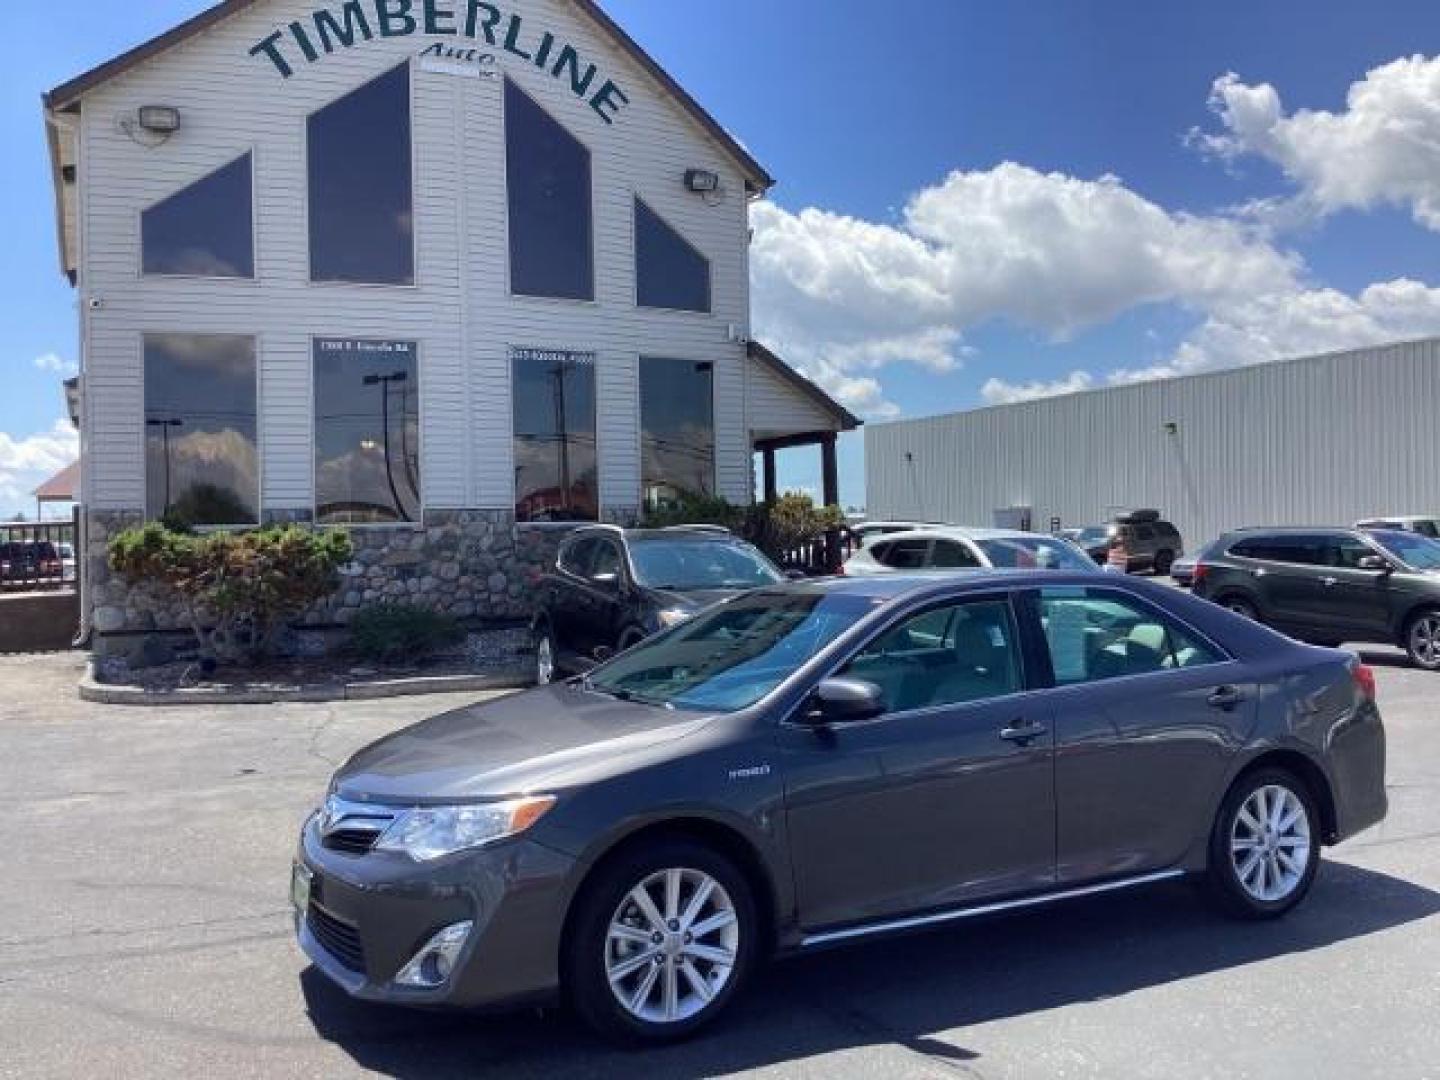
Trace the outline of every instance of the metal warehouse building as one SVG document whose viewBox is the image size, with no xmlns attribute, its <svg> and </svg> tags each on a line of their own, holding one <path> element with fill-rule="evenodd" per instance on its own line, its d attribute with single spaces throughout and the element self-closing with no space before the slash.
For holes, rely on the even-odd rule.
<svg viewBox="0 0 1440 1080">
<path fill-rule="evenodd" d="M 1246 525 L 1348 523 L 1369 515 L 1440 511 L 1440 471 L 1435 458 L 1437 413 L 1440 409 L 1440 339 L 1431 339 L 1089 392 L 865 428 L 868 511 L 872 518 L 937 520 L 970 525 L 1029 523 L 1035 529 L 1096 523 L 1125 508 L 1158 507 L 1179 527 L 1191 549 L 1228 529 Z"/>
</svg>

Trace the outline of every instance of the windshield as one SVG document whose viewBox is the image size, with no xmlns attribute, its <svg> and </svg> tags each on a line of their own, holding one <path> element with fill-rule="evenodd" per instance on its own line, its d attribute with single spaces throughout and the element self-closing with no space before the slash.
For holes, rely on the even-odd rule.
<svg viewBox="0 0 1440 1080">
<path fill-rule="evenodd" d="M 589 683 L 593 689 L 627 699 L 684 709 L 730 712 L 745 708 L 763 698 L 880 603 L 876 598 L 818 593 L 763 590 L 747 594 L 714 608 L 671 631 L 639 645 L 593 673 Z"/>
<path fill-rule="evenodd" d="M 979 540 L 978 545 L 994 567 L 1078 571 L 1095 571 L 1095 563 L 1067 542 L 1043 537 L 1016 537 L 1012 538 Z"/>
<path fill-rule="evenodd" d="M 1110 533 L 1108 527 L 1100 527 L 1087 527 L 1080 530 L 1076 539 L 1082 543 L 1090 543 L 1107 540 Z"/>
<path fill-rule="evenodd" d="M 667 538 L 632 542 L 631 557 L 638 583 L 648 588 L 676 591 L 699 591 L 721 589 L 745 589 L 774 584 L 784 579 L 782 573 L 757 549 L 743 542 L 695 538 Z"/>
<path fill-rule="evenodd" d="M 1440 543 L 1416 533 L 1394 532 L 1378 532 L 1372 534 L 1372 539 L 1379 543 L 1387 551 L 1410 567 L 1421 570 L 1440 570 Z"/>
</svg>

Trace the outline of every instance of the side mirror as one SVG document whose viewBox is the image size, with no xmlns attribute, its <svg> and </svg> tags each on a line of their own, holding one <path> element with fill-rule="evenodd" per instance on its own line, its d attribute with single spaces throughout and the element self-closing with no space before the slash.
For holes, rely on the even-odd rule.
<svg viewBox="0 0 1440 1080">
<path fill-rule="evenodd" d="M 807 725 L 818 728 L 864 722 L 883 715 L 886 710 L 883 692 L 880 687 L 869 681 L 847 678 L 832 678 L 821 681 L 802 710 L 801 719 Z"/>
<path fill-rule="evenodd" d="M 1376 571 L 1384 573 L 1393 571 L 1393 566 L 1388 560 L 1378 555 L 1366 555 L 1360 557 L 1357 563 L 1358 570 L 1367 571 Z"/>
<path fill-rule="evenodd" d="M 613 588 L 617 586 L 619 581 L 619 577 L 618 573 L 612 572 L 594 574 L 590 580 L 595 584 L 608 588 Z"/>
</svg>

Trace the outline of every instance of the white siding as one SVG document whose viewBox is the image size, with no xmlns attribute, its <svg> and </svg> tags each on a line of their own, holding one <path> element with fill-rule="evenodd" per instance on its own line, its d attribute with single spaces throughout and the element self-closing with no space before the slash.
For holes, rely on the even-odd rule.
<svg viewBox="0 0 1440 1080">
<path fill-rule="evenodd" d="M 1038 529 L 1057 516 L 1068 526 L 1095 523 L 1118 508 L 1159 507 L 1179 527 L 1191 550 L 1229 529 L 1248 525 L 1347 524 L 1371 514 L 1440 511 L 1440 474 L 1433 462 L 1436 406 L 1440 399 L 1440 338 L 1164 381 L 866 428 L 867 510 L 875 518 L 921 518 L 987 526 L 998 508 L 1031 506 Z"/>
<path fill-rule="evenodd" d="M 812 398 L 802 393 L 760 361 L 750 358 L 748 365 L 749 429 L 757 439 L 783 435 L 833 430 L 836 424 L 835 418 Z"/>
<path fill-rule="evenodd" d="M 321 334 L 418 340 L 421 356 L 424 496 L 428 508 L 509 508 L 514 500 L 508 346 L 529 344 L 597 352 L 602 498 L 609 507 L 634 506 L 639 496 L 637 357 L 649 354 L 709 360 L 716 364 L 718 469 L 721 492 L 737 501 L 751 497 L 750 456 L 744 416 L 744 347 L 727 341 L 727 325 L 748 325 L 747 206 L 739 168 L 641 68 L 563 0 L 520 0 L 504 5 L 595 59 L 632 102 L 609 126 L 558 80 L 499 50 L 500 66 L 593 151 L 597 300 L 590 304 L 511 297 L 508 292 L 502 83 L 413 70 L 418 285 L 400 288 L 309 283 L 306 212 L 305 116 L 421 51 L 433 38 L 377 39 L 297 67 L 288 81 L 247 51 L 279 25 L 308 16 L 320 3 L 275 0 L 239 15 L 95 91 L 82 103 L 82 293 L 104 305 L 89 315 L 84 361 L 88 402 L 87 482 L 95 509 L 135 509 L 144 505 L 141 336 L 146 331 L 246 333 L 259 337 L 263 503 L 267 509 L 308 509 L 313 503 L 310 339 Z M 143 278 L 139 273 L 139 214 L 145 208 L 249 149 L 256 155 L 257 280 L 251 282 Z M 712 315 L 642 311 L 633 304 L 632 197 L 638 192 L 712 260 L 714 308 Z M 182 110 L 183 130 L 163 146 L 146 149 L 121 132 L 118 121 L 144 103 L 174 104 Z M 728 196 L 715 207 L 684 191 L 680 178 L 689 166 L 720 173 Z"/>
</svg>

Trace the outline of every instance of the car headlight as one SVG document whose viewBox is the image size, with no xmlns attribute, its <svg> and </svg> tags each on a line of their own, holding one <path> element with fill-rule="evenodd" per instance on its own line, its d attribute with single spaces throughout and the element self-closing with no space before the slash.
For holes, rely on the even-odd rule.
<svg viewBox="0 0 1440 1080">
<path fill-rule="evenodd" d="M 661 629 L 668 629 L 690 620 L 696 614 L 692 610 L 680 608 L 673 608 L 659 611 L 657 620 Z"/>
<path fill-rule="evenodd" d="M 418 862 L 428 861 L 460 851 L 479 847 L 523 832 L 531 827 L 554 806 L 554 796 L 534 796 L 497 803 L 413 808 L 404 812 L 393 822 L 375 845 L 375 849 L 403 853 Z"/>
</svg>

